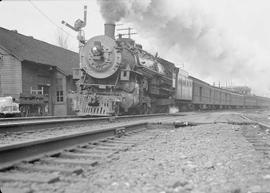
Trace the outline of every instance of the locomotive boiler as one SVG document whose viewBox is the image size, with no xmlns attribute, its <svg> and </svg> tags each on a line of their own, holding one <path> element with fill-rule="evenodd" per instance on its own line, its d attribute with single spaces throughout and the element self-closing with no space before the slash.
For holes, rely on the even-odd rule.
<svg viewBox="0 0 270 193">
<path fill-rule="evenodd" d="M 175 75 L 175 65 L 164 62 L 166 61 L 143 50 L 141 45 L 136 44 L 132 39 L 119 37 L 118 39 L 115 39 L 115 24 L 105 24 L 105 35 L 95 36 L 84 43 L 80 50 L 80 69 L 75 69 L 73 78 L 77 80 L 78 92 L 73 97 L 74 108 L 78 115 L 84 115 L 107 116 L 122 113 L 149 113 L 155 104 L 161 102 L 159 99 L 166 99 L 171 100 L 172 92 L 172 87 L 175 87 L 173 79 Z"/>
</svg>

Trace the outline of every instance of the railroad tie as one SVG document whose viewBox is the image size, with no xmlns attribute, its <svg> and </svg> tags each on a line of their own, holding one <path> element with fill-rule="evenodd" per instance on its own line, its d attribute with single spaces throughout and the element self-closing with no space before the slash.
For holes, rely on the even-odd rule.
<svg viewBox="0 0 270 193">
<path fill-rule="evenodd" d="M 78 165 L 87 166 L 93 166 L 97 165 L 98 161 L 94 160 L 84 159 L 72 159 L 56 158 L 48 158 L 41 160 L 47 163 L 60 164 Z"/>
<path fill-rule="evenodd" d="M 1 187 L 1 191 L 4 193 L 33 193 L 33 190 L 25 188 L 10 187 Z"/>
<path fill-rule="evenodd" d="M 20 164 L 22 165 L 18 165 L 17 168 L 25 170 L 37 171 L 52 172 L 59 172 L 67 174 L 76 174 L 78 175 L 82 173 L 83 172 L 82 168 L 76 167 L 73 168 L 69 167 L 64 167 L 53 165 L 44 165 L 46 164 L 41 165 L 35 164 Z"/>
<path fill-rule="evenodd" d="M 0 172 L 0 181 L 6 182 L 7 181 L 21 181 L 28 182 L 45 183 L 52 183 L 56 182 L 60 180 L 58 175 L 53 174 L 49 174 L 31 173 L 14 173 Z"/>
<path fill-rule="evenodd" d="M 93 149 L 81 148 L 77 148 L 76 151 L 83 153 L 88 153 L 92 154 L 90 155 L 94 157 L 103 158 L 108 157 L 114 154 L 114 152 L 109 151 L 108 153 L 108 151 Z"/>
<path fill-rule="evenodd" d="M 99 158 L 101 157 L 99 157 L 94 155 L 94 154 L 89 153 L 85 153 L 69 152 L 62 152 L 60 155 L 62 159 L 62 157 L 65 158 L 70 158 L 74 159 L 78 158 L 89 159 L 95 160 Z"/>
</svg>

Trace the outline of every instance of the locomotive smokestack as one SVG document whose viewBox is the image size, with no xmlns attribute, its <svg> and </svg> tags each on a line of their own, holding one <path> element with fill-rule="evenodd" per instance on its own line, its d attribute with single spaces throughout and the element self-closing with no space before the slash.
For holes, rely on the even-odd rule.
<svg viewBox="0 0 270 193">
<path fill-rule="evenodd" d="M 105 30 L 105 35 L 111 37 L 113 39 L 115 39 L 115 24 L 111 23 L 106 23 L 104 24 Z"/>
</svg>

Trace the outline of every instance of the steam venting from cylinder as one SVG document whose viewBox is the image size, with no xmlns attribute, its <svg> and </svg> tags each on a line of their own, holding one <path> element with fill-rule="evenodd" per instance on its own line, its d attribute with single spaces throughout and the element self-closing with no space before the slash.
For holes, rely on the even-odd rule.
<svg viewBox="0 0 270 193">
<path fill-rule="evenodd" d="M 105 35 L 113 39 L 115 39 L 115 24 L 113 23 L 105 23 L 104 26 L 105 31 Z"/>
</svg>

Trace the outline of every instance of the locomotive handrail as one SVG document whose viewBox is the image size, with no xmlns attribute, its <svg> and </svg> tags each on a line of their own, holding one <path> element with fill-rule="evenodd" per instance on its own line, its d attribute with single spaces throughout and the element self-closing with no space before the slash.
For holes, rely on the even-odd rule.
<svg viewBox="0 0 270 193">
<path fill-rule="evenodd" d="M 144 66 L 137 66 L 137 68 L 142 68 L 154 73 L 157 74 L 163 78 L 169 80 L 173 79 L 171 78 L 169 78 L 162 74 L 158 72 L 148 68 Z"/>
</svg>

